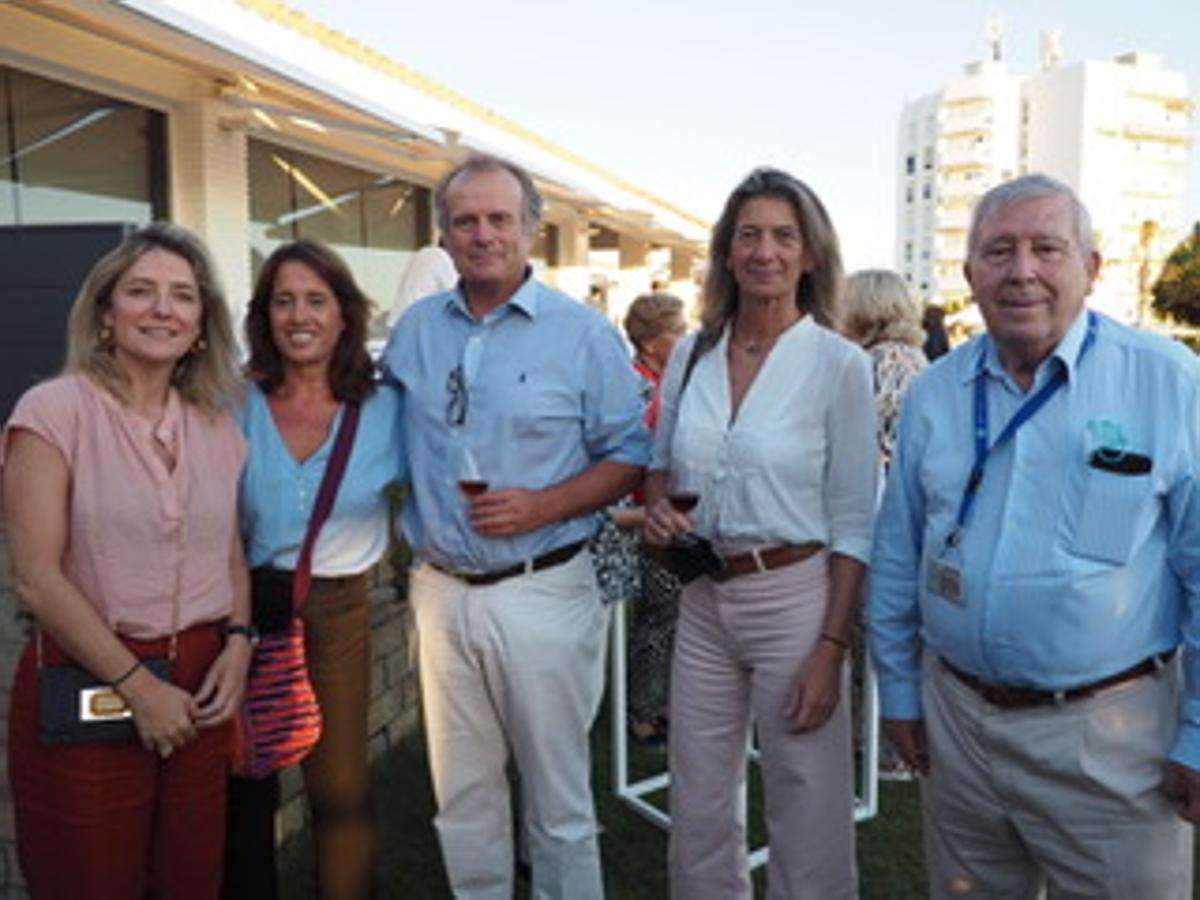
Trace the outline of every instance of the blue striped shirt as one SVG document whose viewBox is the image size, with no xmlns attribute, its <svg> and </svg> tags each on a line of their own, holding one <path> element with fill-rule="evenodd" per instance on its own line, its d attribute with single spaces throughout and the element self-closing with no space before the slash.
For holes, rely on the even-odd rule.
<svg viewBox="0 0 1200 900">
<path fill-rule="evenodd" d="M 458 288 L 428 297 L 413 305 L 395 326 L 383 358 L 385 373 L 401 392 L 406 446 L 409 450 L 413 485 L 402 516 L 406 536 L 418 557 L 457 569 L 494 571 L 593 535 L 599 522 L 594 515 L 582 516 L 511 538 L 482 537 L 470 527 L 467 502 L 457 487 L 469 453 L 491 489 L 521 487 L 535 490 L 567 481 L 601 460 L 644 466 L 649 457 L 649 436 L 644 424 L 640 380 L 615 329 L 599 312 L 529 278 L 509 300 L 476 322 Z M 451 377 L 456 369 L 462 377 L 457 387 Z"/>
<path fill-rule="evenodd" d="M 1052 354 L 1040 365 L 1028 395 L 1021 391 L 1000 365 L 993 342 L 985 335 L 947 355 L 916 380 L 904 402 L 896 451 L 876 527 L 869 606 L 870 633 L 880 681 L 883 716 L 898 719 L 921 718 L 920 659 L 923 648 L 988 681 L 1054 690 L 1091 683 L 1183 643 L 1187 696 L 1174 759 L 1200 768 L 1200 623 L 1196 619 L 1200 572 L 1200 364 L 1185 347 L 1100 317 L 1094 345 L 1081 356 L 1088 317 L 1082 312 Z M 991 442 L 1018 408 L 1062 367 L 1068 382 L 1006 443 L 992 453 L 959 549 L 964 601 L 958 604 L 930 591 L 927 579 L 929 557 L 942 555 L 945 539 L 952 529 L 974 457 L 973 400 L 975 378 L 985 378 Z M 1116 473 L 1088 464 L 1099 445 L 1151 458 L 1149 473 Z"/>
</svg>

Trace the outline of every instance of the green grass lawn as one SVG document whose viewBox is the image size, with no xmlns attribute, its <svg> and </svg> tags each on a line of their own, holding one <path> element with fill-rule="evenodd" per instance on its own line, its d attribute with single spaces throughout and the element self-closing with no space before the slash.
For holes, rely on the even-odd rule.
<svg viewBox="0 0 1200 900">
<path fill-rule="evenodd" d="M 419 732 L 403 743 L 376 767 L 373 797 L 380 829 L 380 897 L 408 900 L 439 900 L 449 897 L 431 819 L 434 811 L 422 738 Z M 607 895 L 612 900 L 656 900 L 667 897 L 666 835 L 612 795 L 609 718 L 607 707 L 602 710 L 593 735 L 595 794 L 603 832 L 601 840 Z M 879 817 L 858 827 L 861 897 L 895 900 L 925 896 L 915 785 L 910 783 L 882 784 Z M 291 840 L 283 852 L 283 897 L 289 900 L 314 897 L 308 833 Z M 639 751 L 633 758 L 634 777 L 665 766 L 664 754 Z M 751 840 L 762 841 L 761 827 L 755 820 L 757 784 L 751 784 Z M 527 885 L 519 883 L 518 897 L 528 897 Z M 763 895 L 761 872 L 756 879 L 758 897 Z"/>
<path fill-rule="evenodd" d="M 380 830 L 380 897 L 407 900 L 441 900 L 450 896 L 442 872 L 440 854 L 431 822 L 434 810 L 421 733 L 415 733 L 375 768 L 374 799 Z M 607 707 L 602 710 L 593 734 L 594 786 L 603 833 L 601 843 L 608 900 L 660 900 L 667 897 L 666 834 L 643 819 L 612 794 L 609 719 Z M 861 896 L 865 900 L 913 900 L 927 896 L 921 852 L 919 808 L 916 785 L 911 783 L 882 783 L 879 815 L 858 827 L 858 853 Z M 308 834 L 301 834 L 284 848 L 282 888 L 285 900 L 307 900 L 315 895 L 310 874 L 311 856 Z M 632 760 L 634 778 L 663 768 L 664 755 L 639 751 Z M 761 825 L 756 821 L 757 785 L 751 778 L 751 842 L 762 841 Z M 761 871 L 756 874 L 756 897 L 765 896 Z M 528 885 L 518 881 L 518 898 L 528 898 Z M 1200 900 L 1200 888 L 1192 895 Z"/>
</svg>

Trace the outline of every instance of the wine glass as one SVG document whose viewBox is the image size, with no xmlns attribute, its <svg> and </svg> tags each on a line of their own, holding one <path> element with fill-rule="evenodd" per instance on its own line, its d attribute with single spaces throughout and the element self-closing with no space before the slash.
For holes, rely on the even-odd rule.
<svg viewBox="0 0 1200 900">
<path fill-rule="evenodd" d="M 682 475 L 676 474 L 671 476 L 668 488 L 667 497 L 674 510 L 681 513 L 690 513 L 697 505 L 700 498 L 698 491 L 694 489 Z"/>
<path fill-rule="evenodd" d="M 463 446 L 461 455 L 458 476 L 458 487 L 468 500 L 487 491 L 489 486 L 488 482 L 482 475 L 476 456 L 469 446 Z"/>
<path fill-rule="evenodd" d="M 680 473 L 671 474 L 668 484 L 667 498 L 672 508 L 678 513 L 687 514 L 691 513 L 699 503 L 700 495 L 693 485 Z M 672 537 L 671 543 L 677 546 L 685 546 L 697 538 L 691 530 L 685 532 L 677 533 Z"/>
</svg>

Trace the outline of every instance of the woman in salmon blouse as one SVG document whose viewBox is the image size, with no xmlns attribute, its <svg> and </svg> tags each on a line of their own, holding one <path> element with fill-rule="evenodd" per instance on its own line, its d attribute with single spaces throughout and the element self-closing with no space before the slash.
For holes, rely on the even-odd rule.
<svg viewBox="0 0 1200 900">
<path fill-rule="evenodd" d="M 175 225 L 155 224 L 134 233 L 92 268 L 69 314 L 67 363 L 63 375 L 32 388 L 19 401 L 0 439 L 4 512 L 17 596 L 36 629 L 20 661 L 12 690 L 8 749 L 19 858 L 31 896 L 38 898 L 214 898 L 219 890 L 231 716 L 240 704 L 250 653 L 246 572 L 236 522 L 237 487 L 246 445 L 225 408 L 239 385 L 229 313 L 205 251 L 197 238 Z M 120 743 L 47 744 L 39 736 L 38 684 L 41 666 L 74 662 L 114 689 L 131 711 L 137 737 Z M 149 656 L 170 659 L 170 680 L 159 677 L 141 662 Z"/>
</svg>

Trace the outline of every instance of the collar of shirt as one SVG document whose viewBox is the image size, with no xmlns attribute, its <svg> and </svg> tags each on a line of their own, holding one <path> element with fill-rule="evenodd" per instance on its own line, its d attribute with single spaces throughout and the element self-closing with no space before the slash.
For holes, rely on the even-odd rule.
<svg viewBox="0 0 1200 900">
<path fill-rule="evenodd" d="M 482 322 L 494 321 L 503 315 L 507 315 L 510 309 L 518 310 L 531 319 L 535 318 L 539 307 L 539 292 L 537 282 L 532 276 L 532 268 L 527 266 L 523 282 L 516 292 L 503 303 L 483 317 Z M 468 305 L 461 278 L 456 287 L 446 295 L 445 308 L 448 313 L 460 315 L 471 321 L 476 321 Z"/>
<path fill-rule="evenodd" d="M 1088 313 L 1085 305 L 1080 310 L 1069 328 L 1054 349 L 1038 367 L 1030 393 L 1035 392 L 1052 374 L 1060 365 L 1066 370 L 1068 384 L 1075 379 L 1088 327 Z M 981 351 L 983 355 L 982 373 L 999 382 L 1010 391 L 1023 396 L 1026 392 L 1019 388 L 1000 362 L 995 342 L 990 335 L 985 334 L 981 339 Z M 971 353 L 969 367 L 963 379 L 964 383 L 973 381 L 980 371 L 975 361 L 978 357 Z"/>
</svg>

